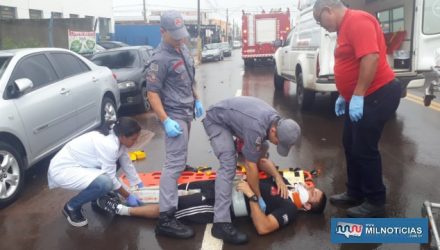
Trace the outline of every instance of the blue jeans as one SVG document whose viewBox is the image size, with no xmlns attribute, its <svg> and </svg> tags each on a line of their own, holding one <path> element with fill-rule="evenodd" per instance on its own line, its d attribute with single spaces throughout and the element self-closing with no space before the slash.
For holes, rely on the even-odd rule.
<svg viewBox="0 0 440 250">
<path fill-rule="evenodd" d="M 88 202 L 93 201 L 101 197 L 106 194 L 112 190 L 113 184 L 112 180 L 106 175 L 102 174 L 92 181 L 88 187 L 80 192 L 80 193 L 67 202 L 68 207 L 73 210 L 80 209 L 82 205 Z"/>
</svg>

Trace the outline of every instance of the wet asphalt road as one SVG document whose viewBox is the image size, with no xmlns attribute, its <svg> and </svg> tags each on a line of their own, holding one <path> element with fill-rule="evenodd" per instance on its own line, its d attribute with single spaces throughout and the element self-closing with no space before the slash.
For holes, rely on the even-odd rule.
<svg viewBox="0 0 440 250">
<path fill-rule="evenodd" d="M 201 249 L 206 225 L 195 225 L 196 237 L 191 240 L 176 240 L 160 237 L 156 238 L 154 233 L 155 221 L 136 218 L 104 216 L 93 211 L 88 204 L 84 206 L 89 225 L 84 228 L 72 228 L 61 214 L 62 205 L 75 193 L 63 190 L 48 190 L 46 174 L 49 158 L 27 172 L 28 182 L 20 199 L 12 205 L 0 211 L 0 249 Z M 202 64 L 197 69 L 198 90 L 205 108 L 221 99 L 239 94 L 253 96 L 263 99 L 275 107 L 281 115 L 296 120 L 302 128 L 302 138 L 300 144 L 292 150 L 288 157 L 284 158 L 277 155 L 275 147 L 271 147 L 271 157 L 281 168 L 294 167 L 321 170 L 321 175 L 316 179 L 316 185 L 329 195 L 344 191 L 345 175 L 344 153 L 341 142 L 343 119 L 335 117 L 329 95 L 318 95 L 314 107 L 308 112 L 300 112 L 295 103 L 295 85 L 287 83 L 283 93 L 274 94 L 272 69 L 268 67 L 259 67 L 244 70 L 239 50 L 235 50 L 232 58 L 225 58 L 225 61 Z M 440 176 L 440 155 L 438 154 L 440 138 L 440 109 L 429 109 L 422 106 L 415 96 L 422 96 L 422 90 L 410 90 L 412 98 L 403 99 L 395 117 L 386 125 L 380 145 L 382 155 L 384 178 L 387 189 L 388 200 L 387 207 L 389 217 L 419 217 L 422 204 L 425 199 L 440 202 L 438 180 Z M 267 236 L 258 236 L 249 220 L 243 219 L 236 222 L 237 227 L 250 235 L 250 243 L 241 247 L 223 245 L 224 249 L 420 249 L 419 245 L 388 244 L 342 245 L 332 244 L 330 240 L 330 217 L 345 217 L 344 210 L 328 204 L 323 215 L 300 214 L 295 222 L 286 228 Z M 147 159 L 136 163 L 140 171 L 160 170 L 164 162 L 164 152 L 163 133 L 157 119 L 152 113 L 135 116 L 146 129 L 150 130 L 156 134 L 143 149 L 148 153 Z M 218 165 L 199 120 L 192 123 L 188 163 L 193 166 L 209 166 L 215 169 Z"/>
</svg>

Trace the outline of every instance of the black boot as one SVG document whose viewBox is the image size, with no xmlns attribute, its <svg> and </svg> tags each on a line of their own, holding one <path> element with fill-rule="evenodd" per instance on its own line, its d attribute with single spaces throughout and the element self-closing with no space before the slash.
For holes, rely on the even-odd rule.
<svg viewBox="0 0 440 250">
<path fill-rule="evenodd" d="M 377 217 L 381 217 L 385 215 L 385 205 L 376 205 L 371 203 L 367 201 L 366 201 L 361 204 L 361 205 L 347 209 L 347 214 L 349 217 L 360 218 Z"/>
<path fill-rule="evenodd" d="M 228 243 L 233 244 L 243 244 L 248 242 L 248 236 L 244 233 L 239 232 L 232 224 L 233 223 L 214 223 L 211 232 L 213 236 L 219 239 L 221 239 Z"/>
<path fill-rule="evenodd" d="M 176 209 L 172 209 L 168 211 L 160 213 L 159 219 L 155 229 L 156 234 L 170 237 L 184 239 L 193 237 L 195 233 L 194 232 L 191 228 L 185 225 L 178 221 L 175 217 L 175 213 Z"/>
<path fill-rule="evenodd" d="M 353 206 L 361 204 L 363 201 L 363 199 L 358 198 L 349 196 L 346 192 L 338 194 L 330 196 L 330 202 L 334 205 L 351 205 Z"/>
</svg>

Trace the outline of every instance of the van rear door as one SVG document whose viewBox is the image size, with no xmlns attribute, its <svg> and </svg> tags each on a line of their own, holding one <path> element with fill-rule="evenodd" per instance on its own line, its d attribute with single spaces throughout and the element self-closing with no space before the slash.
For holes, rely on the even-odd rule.
<svg viewBox="0 0 440 250">
<path fill-rule="evenodd" d="M 414 67 L 415 71 L 427 71 L 431 70 L 431 67 L 435 65 L 435 52 L 440 46 L 440 0 L 416 0 L 415 3 L 416 7 L 414 23 L 414 32 L 415 63 Z"/>
</svg>

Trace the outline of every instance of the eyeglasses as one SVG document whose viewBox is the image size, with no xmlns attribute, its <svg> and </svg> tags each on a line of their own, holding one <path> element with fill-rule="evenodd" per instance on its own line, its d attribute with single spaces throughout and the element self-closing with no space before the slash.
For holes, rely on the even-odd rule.
<svg viewBox="0 0 440 250">
<path fill-rule="evenodd" d="M 328 7 L 323 7 L 320 12 L 316 19 L 316 23 L 319 25 L 321 25 L 321 20 L 323 12 L 326 10 L 328 11 L 330 8 Z"/>
</svg>

